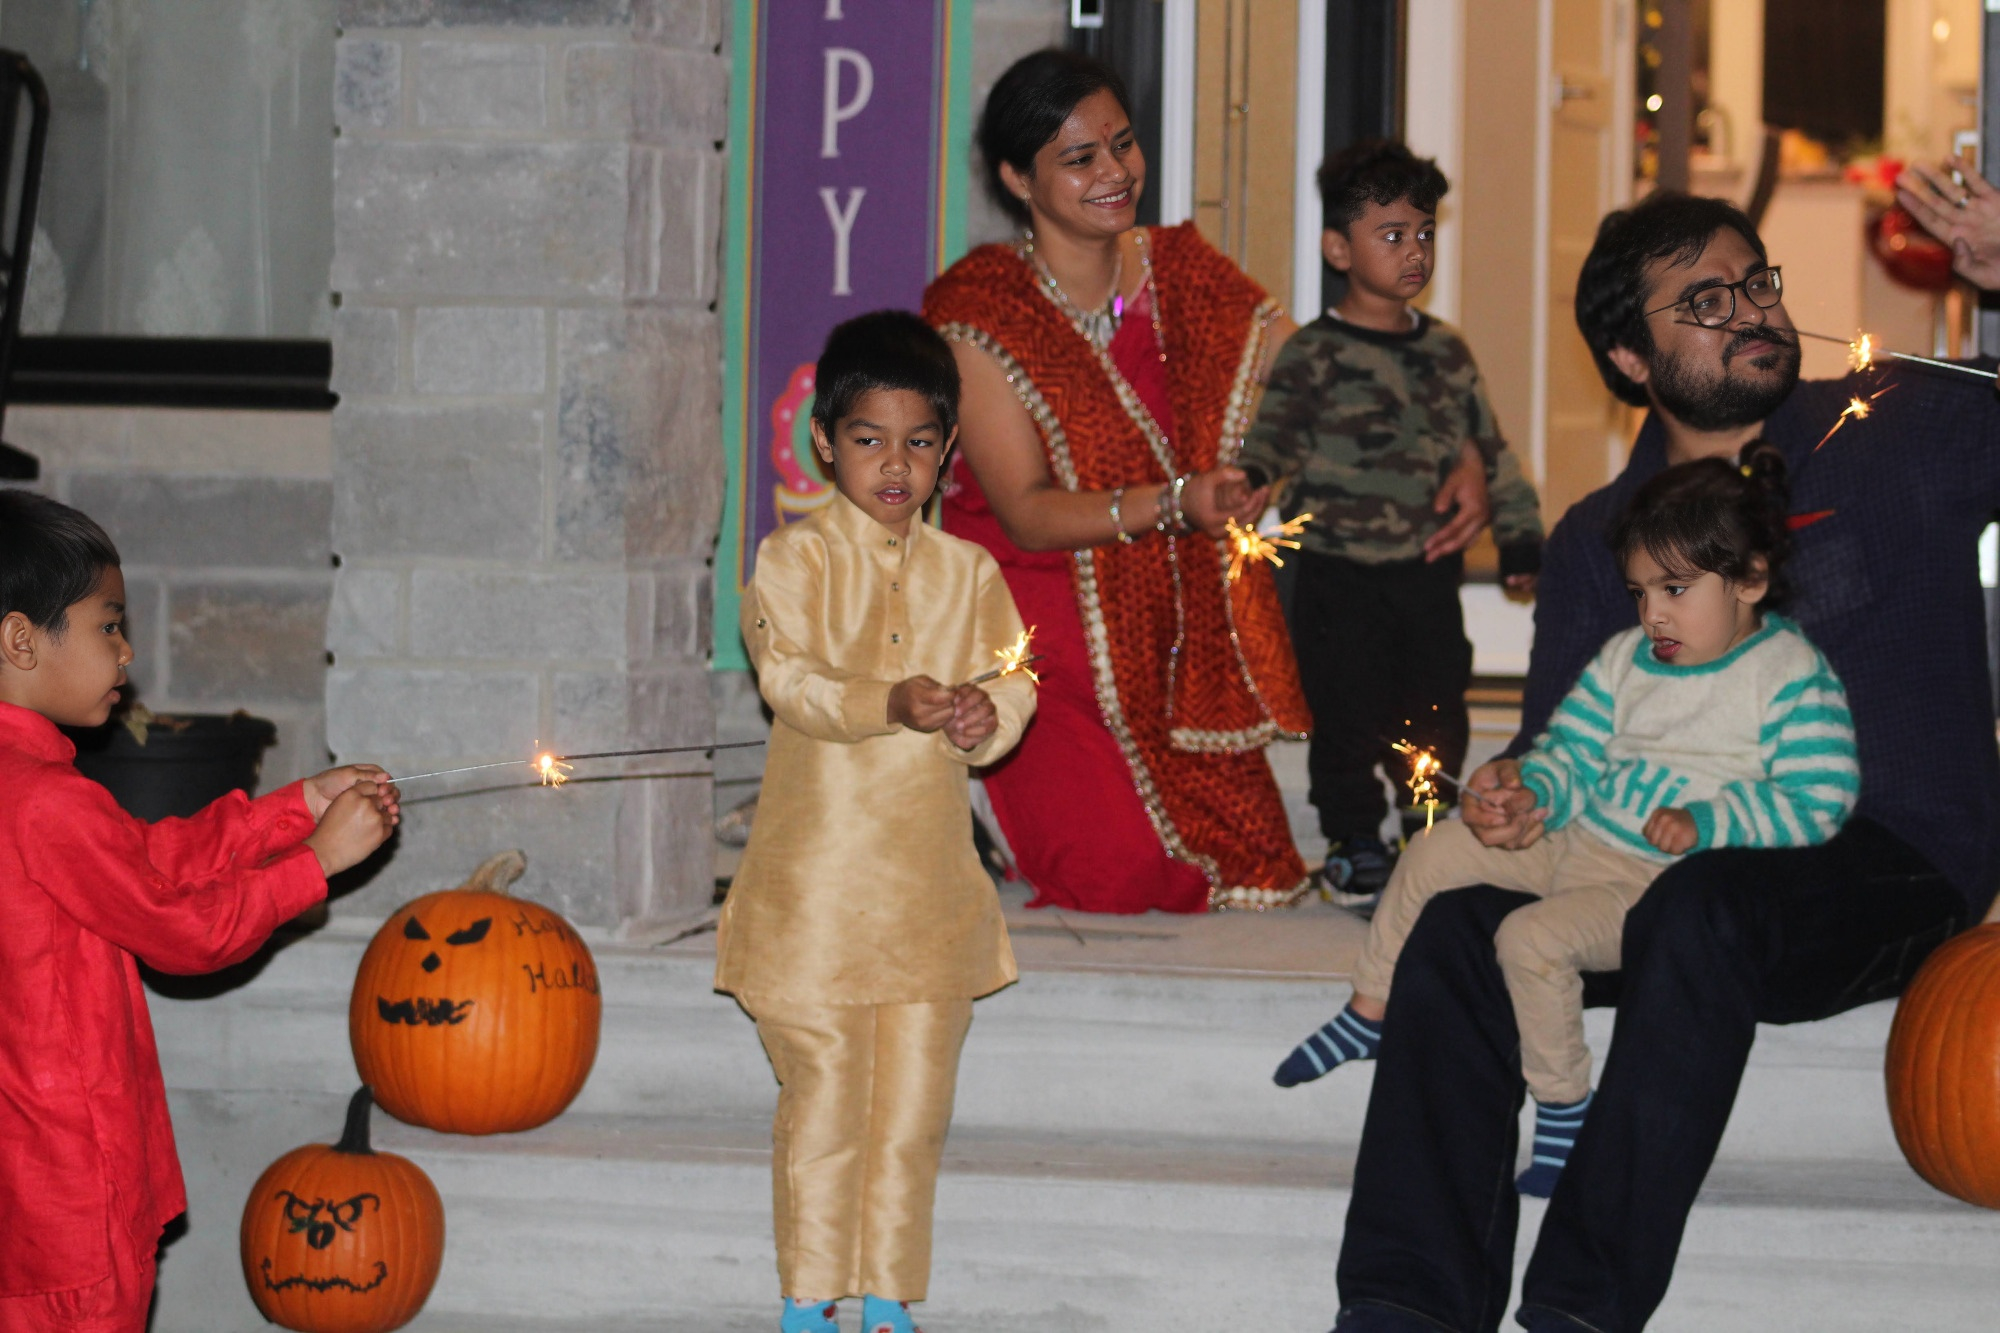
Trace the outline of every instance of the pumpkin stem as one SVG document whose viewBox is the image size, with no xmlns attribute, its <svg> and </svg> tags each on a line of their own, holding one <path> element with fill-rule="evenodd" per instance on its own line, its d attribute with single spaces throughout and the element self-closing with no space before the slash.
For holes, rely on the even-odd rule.
<svg viewBox="0 0 2000 1333">
<path fill-rule="evenodd" d="M 464 888 L 503 894 L 524 874 L 527 862 L 524 852 L 516 849 L 492 855 L 476 869 Z"/>
<path fill-rule="evenodd" d="M 373 1103 L 371 1089 L 363 1084 L 352 1097 L 349 1104 L 343 1134 L 333 1150 L 340 1153 L 359 1155 L 373 1155 L 373 1150 L 370 1143 L 370 1114 Z"/>
</svg>

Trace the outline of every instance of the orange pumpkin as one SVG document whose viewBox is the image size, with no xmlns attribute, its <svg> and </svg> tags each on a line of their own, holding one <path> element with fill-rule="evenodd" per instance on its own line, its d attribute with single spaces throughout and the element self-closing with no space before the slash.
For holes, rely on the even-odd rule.
<svg viewBox="0 0 2000 1333">
<path fill-rule="evenodd" d="M 1888 1045 L 1886 1072 L 1890 1114 L 1898 1142 L 1912 1167 L 1933 1186 L 1964 1201 L 2000 1209 L 2000 923 L 1971 929 L 1940 946 L 1925 963 L 1899 1001 Z"/>
<path fill-rule="evenodd" d="M 398 1155 L 374 1152 L 369 1145 L 370 1092 L 364 1085 L 351 1099 L 343 1138 L 335 1145 L 310 1144 L 285 1153 L 259 1177 L 246 1203 L 240 1231 L 241 1259 L 251 1298 L 267 1320 L 303 1333 L 381 1333 L 402 1327 L 420 1311 L 439 1273 L 444 1239 L 444 1212 L 437 1189 L 417 1166 Z"/>
<path fill-rule="evenodd" d="M 588 946 L 558 913 L 504 892 L 525 869 L 525 856 L 516 850 L 491 857 L 462 888 L 419 897 L 394 913 L 375 935 L 359 967 L 350 1004 L 350 1033 L 356 1064 L 380 1105 L 401 1120 L 446 1132 L 481 1134 L 527 1130 L 554 1118 L 574 1099 L 588 1077 L 598 1046 L 601 1011 L 598 976 Z"/>
</svg>

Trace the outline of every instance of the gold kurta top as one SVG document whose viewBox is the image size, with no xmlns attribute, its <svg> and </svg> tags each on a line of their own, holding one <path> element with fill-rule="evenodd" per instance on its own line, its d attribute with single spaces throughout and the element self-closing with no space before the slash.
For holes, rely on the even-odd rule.
<svg viewBox="0 0 2000 1333">
<path fill-rule="evenodd" d="M 972 751 L 887 721 L 891 686 L 916 674 L 954 685 L 995 667 L 995 650 L 1013 642 L 1023 626 L 996 562 L 983 548 L 915 522 L 902 540 L 837 493 L 826 508 L 765 538 L 741 610 L 741 630 L 774 720 L 756 819 L 719 923 L 716 989 L 740 995 L 835 1003 L 896 1004 L 984 996 L 1018 976 L 996 894 L 972 844 L 967 769 L 992 762 L 1014 747 L 1035 708 L 1035 686 L 1022 672 L 983 684 L 999 714 L 996 732 Z"/>
</svg>

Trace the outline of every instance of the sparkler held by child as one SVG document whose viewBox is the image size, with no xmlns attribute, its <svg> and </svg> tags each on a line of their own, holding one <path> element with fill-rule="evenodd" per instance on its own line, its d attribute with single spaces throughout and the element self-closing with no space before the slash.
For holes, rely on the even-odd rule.
<svg viewBox="0 0 2000 1333">
<path fill-rule="evenodd" d="M 1025 627 L 1011 643 L 994 651 L 994 655 L 999 661 L 999 665 L 968 680 L 965 684 L 980 685 L 1012 675 L 1023 671 L 1031 681 L 1040 682 L 1040 676 L 1032 669 L 1031 664 L 1042 660 L 1044 655 L 1031 652 L 1032 639 L 1036 626 Z"/>
<path fill-rule="evenodd" d="M 1865 331 L 1852 339 L 1802 330 L 1794 330 L 1799 337 L 1840 344 L 1849 348 L 1850 370 L 1861 372 L 1876 368 L 1877 360 L 1884 358 L 1910 362 L 1967 375 L 1992 382 L 2000 381 L 2000 372 L 1989 371 L 1951 361 L 1880 348 Z"/>
<path fill-rule="evenodd" d="M 1246 564 L 1267 561 L 1281 569 L 1285 562 L 1278 554 L 1279 548 L 1301 549 L 1301 542 L 1294 540 L 1315 517 L 1309 511 L 1270 527 L 1239 525 L 1234 518 L 1226 519 L 1226 540 L 1232 545 L 1227 577 L 1230 584 L 1238 581 Z"/>
<path fill-rule="evenodd" d="M 754 747 L 766 744 L 763 740 L 649 748 L 565 755 L 544 752 L 528 759 L 491 762 L 420 773 L 393 779 L 399 786 L 411 782 L 467 773 L 524 766 L 534 769 L 542 786 L 560 786 L 569 780 L 568 774 L 576 762 L 604 759 L 688 753 L 699 753 L 710 756 L 719 751 Z"/>
</svg>

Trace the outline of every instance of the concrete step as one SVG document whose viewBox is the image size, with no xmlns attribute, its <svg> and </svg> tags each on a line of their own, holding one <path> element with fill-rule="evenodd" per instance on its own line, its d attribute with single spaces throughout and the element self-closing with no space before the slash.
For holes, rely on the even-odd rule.
<svg viewBox="0 0 2000 1333">
<path fill-rule="evenodd" d="M 1324 1329 L 1334 1310 L 1333 1262 L 1346 1206 L 1350 1159 L 1304 1145 L 1231 1136 L 1173 1137 L 1012 1134 L 955 1128 L 939 1190 L 935 1276 L 926 1324 L 934 1333 L 994 1333 L 1029 1328 L 1055 1333 L 1215 1327 Z M 442 1331 L 498 1311 L 546 1327 L 710 1329 L 769 1328 L 774 1283 L 769 1234 L 768 1125 L 761 1122 L 571 1115 L 529 1134 L 470 1140 L 378 1121 L 377 1145 L 418 1161 L 447 1200 L 447 1260 L 425 1317 Z M 1798 1162 L 1717 1168 L 1691 1222 L 1675 1286 L 1654 1327 L 1666 1331 L 1990 1329 L 2000 1284 L 1990 1258 L 2000 1240 L 2000 1216 L 1945 1200 L 1898 1163 Z M 157 1333 L 250 1331 L 257 1320 L 238 1288 L 194 1290 L 193 1234 L 169 1252 Z M 239 1150 L 303 1109 L 299 1103 L 243 1094 L 176 1100 L 184 1140 L 214 1138 Z M 1523 1260 L 1542 1212 L 1532 1201 L 1524 1214 Z M 243 1189 L 261 1154 L 234 1174 Z"/>
<path fill-rule="evenodd" d="M 1278 1090 L 1268 1080 L 1275 1062 L 1346 994 L 1336 975 L 1188 963 L 1137 968 L 1108 960 L 1155 949 L 1144 920 L 1114 928 L 1091 923 L 1062 970 L 1027 970 L 1020 985 L 980 1003 L 966 1052 L 939 1213 L 930 1333 L 1266 1326 L 1316 1333 L 1332 1322 L 1334 1264 L 1372 1068 L 1350 1067 L 1304 1089 Z M 606 1005 L 602 1047 L 591 1081 L 569 1115 L 533 1134 L 474 1139 L 435 1135 L 378 1117 L 377 1144 L 416 1159 L 440 1186 L 448 1213 L 447 1265 L 418 1333 L 515 1333 L 487 1316 L 525 1320 L 518 1332 L 770 1329 L 774 1278 L 769 1231 L 768 1124 L 776 1088 L 747 1017 L 709 988 L 713 957 L 700 939 L 652 950 L 596 942 Z M 1822 1023 L 1762 1031 L 1724 1147 L 1690 1227 L 1675 1285 L 1656 1330 L 1989 1329 L 2000 1303 L 2000 1218 L 1936 1195 L 1903 1165 L 1887 1123 L 1880 1062 L 1893 1008 L 1880 1004 Z M 346 1000 L 368 927 L 349 922 L 291 945 L 253 977 L 217 995 L 152 1003 L 191 1194 L 190 1231 L 167 1250 L 155 1333 L 246 1333 L 264 1327 L 241 1290 L 234 1235 L 246 1191 L 264 1165 L 295 1144 L 331 1140 L 356 1079 L 346 1037 Z M 1592 1045 L 1605 1050 L 1611 1015 L 1591 1014 Z M 1524 1261 L 1541 1212 L 1529 1204 L 1520 1251 Z"/>
<path fill-rule="evenodd" d="M 1020 984 L 979 1003 L 962 1071 L 957 1124 L 1022 1132 L 1175 1135 L 1246 1134 L 1256 1139 L 1351 1149 L 1358 1138 L 1372 1077 L 1367 1067 L 1348 1068 L 1303 1089 L 1277 1089 L 1269 1074 L 1291 1045 L 1328 1017 L 1348 992 L 1337 977 L 1272 976 L 1239 970 L 1141 971 L 1026 971 Z M 574 1111 L 597 1115 L 658 1115 L 690 1119 L 754 1119 L 768 1116 L 776 1088 L 750 1023 L 733 1001 L 711 991 L 712 957 L 706 950 L 646 950 L 597 945 L 605 1008 L 599 1059 Z M 205 999 L 152 1001 L 169 1087 L 192 1091 L 345 1094 L 356 1084 L 346 1027 L 347 997 L 368 931 L 352 925 L 295 943 L 245 985 Z M 1762 1030 L 1722 1152 L 1723 1160 L 1896 1160 L 1882 1080 L 1882 1057 L 1894 1005 L 1880 1003 L 1819 1023 Z M 1599 1054 L 1609 1048 L 1612 1014 L 1592 1010 L 1586 1028 Z"/>
</svg>

